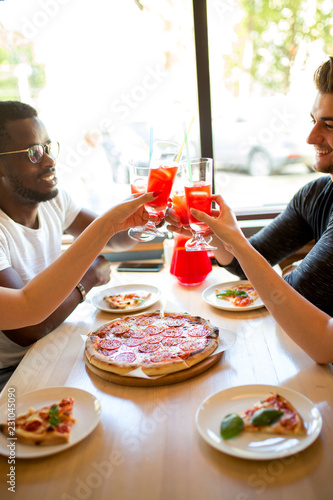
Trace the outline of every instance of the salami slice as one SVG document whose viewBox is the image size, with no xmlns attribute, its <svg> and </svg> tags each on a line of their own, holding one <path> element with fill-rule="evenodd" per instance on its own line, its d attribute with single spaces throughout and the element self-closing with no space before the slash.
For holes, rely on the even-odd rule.
<svg viewBox="0 0 333 500">
<path fill-rule="evenodd" d="M 120 348 L 122 344 L 122 343 L 120 340 L 116 339 L 111 339 L 105 338 L 107 339 L 102 339 L 99 344 L 102 349 L 111 350 L 115 350 Z"/>
<path fill-rule="evenodd" d="M 145 344 L 141 344 L 138 348 L 139 351 L 143 353 L 147 353 L 156 351 L 159 349 L 159 345 L 157 344 L 143 343 Z"/>
<path fill-rule="evenodd" d="M 169 328 L 165 330 L 164 335 L 166 337 L 178 337 L 182 336 L 183 332 L 184 331 L 180 328 Z"/>
<path fill-rule="evenodd" d="M 129 352 L 129 351 L 127 352 L 123 352 L 116 355 L 114 359 L 115 359 L 116 362 L 121 363 L 132 363 L 135 361 L 136 357 L 136 356 L 133 352 Z"/>
<path fill-rule="evenodd" d="M 165 325 L 155 325 L 153 326 L 149 326 L 144 329 L 145 334 L 152 335 L 157 335 L 164 331 L 165 329 Z"/>
</svg>

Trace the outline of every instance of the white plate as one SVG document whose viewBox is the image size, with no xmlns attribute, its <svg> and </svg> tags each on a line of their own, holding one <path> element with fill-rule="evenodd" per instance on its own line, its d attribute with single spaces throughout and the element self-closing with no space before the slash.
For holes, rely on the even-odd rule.
<svg viewBox="0 0 333 500">
<path fill-rule="evenodd" d="M 96 427 L 100 418 L 100 402 L 90 393 L 80 389 L 69 387 L 51 387 L 20 395 L 16 394 L 16 398 L 15 410 L 16 416 L 20 413 L 27 411 L 29 407 L 40 408 L 44 406 L 58 402 L 64 397 L 74 397 L 73 417 L 77 420 L 72 427 L 70 441 L 69 443 L 50 446 L 43 446 L 29 445 L 15 441 L 15 458 L 38 458 L 58 453 L 63 451 L 73 446 L 89 435 Z M 11 439 L 0 433 L 0 455 L 9 456 L 9 451 L 8 444 Z M 0 421 L 3 422 L 7 421 L 7 402 L 0 407 Z"/>
<path fill-rule="evenodd" d="M 255 302 L 248 306 L 243 307 L 239 307 L 234 305 L 230 302 L 216 297 L 215 290 L 222 288 L 232 288 L 239 285 L 245 284 L 249 284 L 249 282 L 245 280 L 241 280 L 237 281 L 232 281 L 224 283 L 219 283 L 214 285 L 207 288 L 202 292 L 202 296 L 203 300 L 214 307 L 225 310 L 238 311 L 238 312 L 252 310 L 264 307 L 262 300 L 258 297 Z"/>
<path fill-rule="evenodd" d="M 254 460 L 270 460 L 288 456 L 300 452 L 312 444 L 320 433 L 322 425 L 322 419 L 319 411 L 311 401 L 300 393 L 286 388 L 267 385 L 245 385 L 224 390 L 209 397 L 203 401 L 196 414 L 196 426 L 201 436 L 213 447 L 225 453 L 236 457 Z M 220 426 L 223 419 L 226 415 L 234 412 L 238 413 L 250 408 L 259 400 L 266 398 L 271 392 L 278 392 L 292 403 L 302 416 L 307 432 L 306 436 L 283 436 L 264 433 L 244 432 L 229 440 L 223 440 L 220 434 Z"/>
<path fill-rule="evenodd" d="M 117 313 L 126 313 L 134 311 L 139 311 L 147 308 L 153 305 L 160 299 L 161 293 L 159 289 L 153 286 L 141 284 L 136 284 L 132 285 L 124 285 L 118 286 L 100 291 L 92 297 L 91 301 L 94 306 L 99 309 L 106 312 Z M 150 297 L 145 301 L 139 305 L 130 308 L 124 309 L 113 309 L 107 306 L 107 305 L 103 298 L 106 296 L 114 295 L 124 293 L 131 293 L 133 292 L 140 292 L 151 293 Z"/>
</svg>

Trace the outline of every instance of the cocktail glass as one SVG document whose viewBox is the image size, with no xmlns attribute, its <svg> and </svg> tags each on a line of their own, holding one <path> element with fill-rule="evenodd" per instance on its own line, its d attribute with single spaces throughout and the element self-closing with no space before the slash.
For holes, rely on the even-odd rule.
<svg viewBox="0 0 333 500">
<path fill-rule="evenodd" d="M 211 194 L 212 184 L 212 172 L 213 162 L 211 158 L 196 158 L 182 163 L 185 175 L 185 193 L 190 227 L 193 234 L 192 238 L 186 242 L 185 246 L 187 251 L 215 250 L 217 248 L 212 246 L 205 240 L 204 235 L 208 227 L 207 225 L 197 219 L 191 214 L 190 209 L 195 208 L 211 215 L 212 193 Z"/>
<path fill-rule="evenodd" d="M 181 223 L 185 229 L 191 230 L 188 213 L 185 193 L 184 188 L 179 188 L 173 191 L 171 197 L 173 208 L 175 212 L 179 217 Z M 213 238 L 209 235 L 203 237 L 208 244 L 211 240 Z M 192 230 L 192 234 L 194 238 L 194 233 Z"/>
<path fill-rule="evenodd" d="M 176 190 L 172 193 L 171 197 L 173 208 L 175 212 L 179 217 L 181 223 L 185 229 L 190 229 L 189 222 L 185 193 L 185 191 L 181 190 Z"/>
<path fill-rule="evenodd" d="M 130 229 L 128 233 L 131 238 L 140 241 L 149 241 L 158 236 L 163 237 L 166 235 L 155 226 L 159 224 L 165 216 L 165 212 L 172 188 L 173 184 L 178 168 L 178 164 L 173 161 L 167 161 L 157 160 L 152 162 L 151 166 L 148 169 L 147 184 L 146 191 L 151 192 L 157 192 L 161 191 L 160 195 L 152 202 L 145 204 L 145 208 L 149 214 L 149 219 L 145 226 L 138 226 Z M 137 189 L 137 184 L 131 182 L 131 189 Z"/>
<path fill-rule="evenodd" d="M 147 189 L 149 170 L 149 166 L 142 162 L 138 161 L 139 162 L 130 162 L 129 165 L 130 184 L 131 188 L 131 194 L 135 194 L 139 193 L 140 194 L 146 193 Z"/>
</svg>

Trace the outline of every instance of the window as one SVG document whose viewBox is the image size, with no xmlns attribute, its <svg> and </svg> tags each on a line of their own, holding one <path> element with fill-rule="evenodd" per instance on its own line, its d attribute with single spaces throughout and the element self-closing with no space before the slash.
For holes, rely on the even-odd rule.
<svg viewBox="0 0 333 500">
<path fill-rule="evenodd" d="M 331 44 L 332 30 L 331 6 L 329 2 L 312 0 L 284 2 L 273 0 L 236 1 L 232 0 L 207 0 L 210 73 L 212 109 L 212 127 L 216 191 L 222 193 L 231 206 L 240 211 L 261 211 L 277 209 L 288 202 L 292 196 L 301 186 L 320 175 L 311 170 L 313 148 L 306 144 L 306 138 L 311 128 L 310 114 L 315 94 L 313 82 L 313 73 L 333 49 Z"/>
<path fill-rule="evenodd" d="M 102 0 L 18 0 L 1 2 L 0 99 L 21 99 L 36 107 L 52 138 L 61 142 L 58 168 L 61 185 L 85 206 L 99 212 L 129 193 L 127 160 L 131 157 L 147 157 L 152 128 L 155 146 L 161 150 L 179 148 L 184 136 L 184 127 L 189 125 L 194 114 L 197 118 L 189 136 L 190 155 L 198 156 L 203 146 L 206 155 L 211 143 L 215 166 L 215 187 L 237 211 L 246 212 L 279 210 L 300 187 L 317 176 L 310 170 L 312 150 L 305 141 L 310 124 L 309 114 L 314 96 L 312 76 L 315 69 L 331 50 L 331 3 L 327 0 L 295 0 L 287 3 L 274 0 Z M 202 50 L 208 29 L 209 73 L 205 74 L 208 60 Z M 199 102 L 197 95 L 197 66 L 199 74 Z"/>
<path fill-rule="evenodd" d="M 36 107 L 51 137 L 59 141 L 61 145 L 58 167 L 61 184 L 81 203 L 99 212 L 103 211 L 118 199 L 122 199 L 129 194 L 127 163 L 130 157 L 149 158 L 150 132 L 152 128 L 155 148 L 162 152 L 174 148 L 178 151 L 184 137 L 184 125 L 188 127 L 194 115 L 198 115 L 192 0 L 146 0 L 142 1 L 128 0 L 31 0 L 17 0 L 14 7 L 13 2 L 0 2 L 4 53 L 0 61 L 2 74 L 5 68 L 10 77 L 1 81 L 1 99 L 14 98 L 30 103 Z M 199 155 L 198 119 L 189 137 L 191 155 Z M 44 79 L 39 87 L 30 79 L 38 64 Z M 24 64 L 26 71 L 20 80 L 17 72 Z M 17 48 L 14 58 L 11 49 L 11 43 Z M 29 59 L 22 51 L 29 49 Z"/>
</svg>

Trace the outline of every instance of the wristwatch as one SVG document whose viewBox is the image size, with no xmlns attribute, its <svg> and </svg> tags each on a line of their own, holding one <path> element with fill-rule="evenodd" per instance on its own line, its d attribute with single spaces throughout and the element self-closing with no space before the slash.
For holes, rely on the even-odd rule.
<svg viewBox="0 0 333 500">
<path fill-rule="evenodd" d="M 86 292 L 84 286 L 80 283 L 79 282 L 76 286 L 77 290 L 79 291 L 81 295 L 81 299 L 80 303 L 84 302 L 86 298 Z"/>
</svg>

